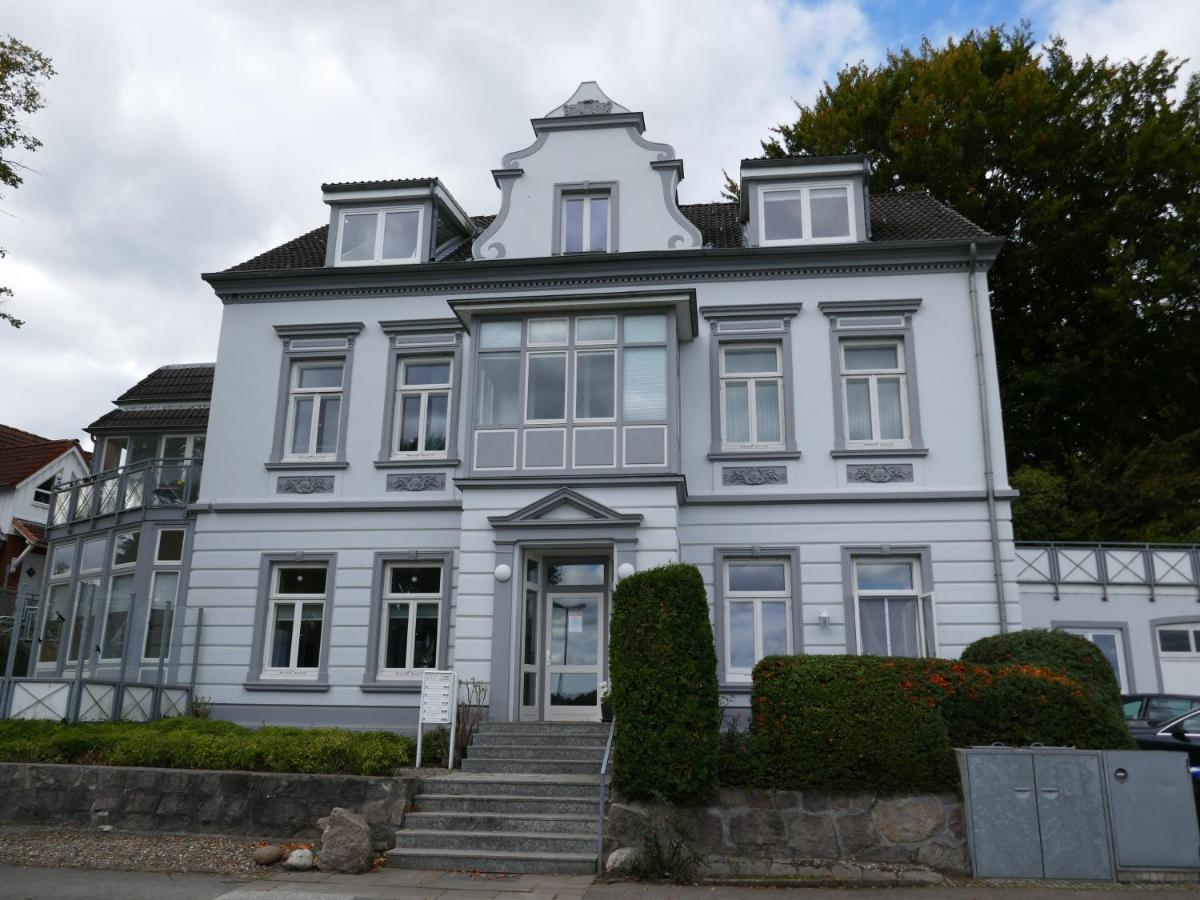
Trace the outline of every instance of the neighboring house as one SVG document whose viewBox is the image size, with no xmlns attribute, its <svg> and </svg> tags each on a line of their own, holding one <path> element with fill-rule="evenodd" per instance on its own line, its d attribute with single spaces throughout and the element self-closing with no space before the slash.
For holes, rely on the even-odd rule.
<svg viewBox="0 0 1200 900">
<path fill-rule="evenodd" d="M 91 474 L 56 489 L 51 500 L 49 526 L 51 568 L 46 575 L 39 618 L 40 640 L 34 674 L 47 677 L 74 671 L 85 635 L 90 636 L 89 674 L 105 680 L 148 680 L 177 641 L 174 610 L 185 589 L 195 514 L 187 509 L 198 495 L 213 377 L 213 364 L 161 366 L 114 401 L 116 408 L 86 427 L 94 442 Z"/>
<path fill-rule="evenodd" d="M 683 164 L 670 146 L 646 140 L 644 120 L 588 84 L 533 124 L 534 143 L 503 156 L 493 175 L 500 192 L 497 216 L 469 216 L 437 177 L 323 185 L 329 224 L 207 279 L 224 305 L 216 368 L 159 369 L 94 425 L 99 474 L 64 491 L 50 541 L 64 563 L 46 582 L 51 599 L 39 671 L 61 671 L 68 652 L 46 650 L 77 629 L 77 597 L 92 595 L 99 641 L 127 674 L 165 651 L 179 680 L 190 675 L 197 610 L 204 609 L 195 691 L 234 721 L 413 728 L 422 669 L 448 667 L 488 683 L 492 719 L 598 720 L 613 586 L 632 572 L 675 560 L 699 566 L 710 594 L 722 692 L 745 708 L 754 661 L 770 653 L 957 654 L 974 639 L 1022 625 L 985 273 L 1003 244 L 927 194 L 869 195 L 864 156 L 743 161 L 740 203 L 677 204 Z M 176 592 L 182 613 L 165 613 Z"/>
<path fill-rule="evenodd" d="M 89 471 L 90 455 L 82 449 L 78 440 L 68 439 L 58 441 L 0 424 L 0 616 L 12 617 L 18 591 L 37 592 L 41 586 L 46 547 L 45 532 L 51 494 L 56 484 L 77 478 Z"/>
</svg>

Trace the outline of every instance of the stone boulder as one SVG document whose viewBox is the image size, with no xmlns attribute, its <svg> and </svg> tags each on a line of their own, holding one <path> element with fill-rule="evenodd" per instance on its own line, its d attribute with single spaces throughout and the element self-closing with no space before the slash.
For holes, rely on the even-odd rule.
<svg viewBox="0 0 1200 900">
<path fill-rule="evenodd" d="M 298 849 L 290 852 L 283 864 L 283 868 L 293 871 L 306 871 L 312 868 L 313 862 L 313 856 L 311 851 L 307 849 Z"/>
<path fill-rule="evenodd" d="M 253 853 L 253 860 L 257 865 L 264 866 L 268 866 L 273 865 L 283 859 L 286 852 L 283 847 L 276 845 L 267 845 L 256 848 Z"/>
<path fill-rule="evenodd" d="M 608 855 L 605 866 L 606 872 L 620 872 L 628 869 L 635 863 L 639 856 L 641 851 L 633 847 L 622 847 L 613 851 Z"/>
<path fill-rule="evenodd" d="M 340 807 L 334 807 L 329 816 L 319 820 L 318 825 L 322 830 L 321 846 L 317 859 L 317 866 L 321 871 L 355 874 L 371 871 L 374 860 L 374 852 L 371 827 L 365 817 Z"/>
</svg>

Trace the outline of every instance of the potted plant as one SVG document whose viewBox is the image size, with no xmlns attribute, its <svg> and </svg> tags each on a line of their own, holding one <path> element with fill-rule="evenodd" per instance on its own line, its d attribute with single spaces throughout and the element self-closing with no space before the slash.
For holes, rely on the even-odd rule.
<svg viewBox="0 0 1200 900">
<path fill-rule="evenodd" d="M 609 681 L 605 680 L 600 682 L 599 686 L 602 720 L 602 722 L 609 723 L 613 721 L 613 711 L 611 703 L 611 686 Z"/>
</svg>

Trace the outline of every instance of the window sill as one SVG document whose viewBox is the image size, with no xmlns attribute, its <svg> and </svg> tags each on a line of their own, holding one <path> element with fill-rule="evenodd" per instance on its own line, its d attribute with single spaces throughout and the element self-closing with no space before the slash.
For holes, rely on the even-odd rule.
<svg viewBox="0 0 1200 900">
<path fill-rule="evenodd" d="M 387 680 L 364 681 L 360 686 L 361 691 L 369 693 L 414 693 L 419 694 L 421 690 L 421 680 L 407 681 L 398 679 L 393 681 Z"/>
<path fill-rule="evenodd" d="M 283 461 L 269 461 L 264 464 L 264 468 L 270 471 L 281 470 L 309 470 L 314 469 L 343 470 L 349 468 L 349 463 L 344 460 L 315 460 L 309 461 L 291 460 Z"/>
<path fill-rule="evenodd" d="M 774 460 L 799 459 L 803 454 L 798 450 L 772 450 L 746 449 L 744 450 L 728 450 L 710 451 L 707 455 L 708 459 L 714 461 L 745 460 L 753 460 L 757 459 Z"/>
<path fill-rule="evenodd" d="M 861 457 L 870 458 L 917 458 L 926 457 L 929 452 L 928 448 L 888 448 L 856 447 L 831 450 L 830 454 L 831 458 L 857 458 Z"/>
<path fill-rule="evenodd" d="M 461 464 L 461 460 L 457 458 L 427 458 L 401 459 L 382 459 L 374 461 L 374 466 L 378 469 L 401 469 L 419 467 L 432 467 L 455 468 Z"/>
<path fill-rule="evenodd" d="M 330 691 L 330 685 L 323 679 L 304 680 L 300 679 L 268 679 L 248 679 L 243 685 L 244 689 L 250 691 L 312 692 L 326 692 Z"/>
<path fill-rule="evenodd" d="M 752 682 L 736 682 L 732 683 L 720 683 L 718 687 L 719 693 L 726 694 L 749 694 L 752 690 Z"/>
</svg>

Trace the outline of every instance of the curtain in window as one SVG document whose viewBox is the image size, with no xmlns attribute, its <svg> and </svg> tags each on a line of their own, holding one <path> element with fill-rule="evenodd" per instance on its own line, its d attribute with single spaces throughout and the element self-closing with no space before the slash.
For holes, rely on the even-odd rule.
<svg viewBox="0 0 1200 900">
<path fill-rule="evenodd" d="M 762 650 L 763 656 L 778 655 L 787 655 L 787 627 L 786 604 L 781 602 L 761 602 Z"/>
<path fill-rule="evenodd" d="M 891 645 L 891 655 L 913 657 L 919 656 L 917 624 L 917 601 L 913 599 L 904 599 L 890 598 L 886 601 L 888 606 L 888 616 Z"/>
<path fill-rule="evenodd" d="M 665 420 L 667 416 L 666 365 L 666 347 L 650 347 L 646 348 L 627 348 L 623 354 L 623 412 L 626 421 L 652 421 Z"/>
<path fill-rule="evenodd" d="M 879 598 L 864 598 L 859 601 L 859 610 L 862 654 L 884 656 L 889 655 L 886 600 Z"/>
<path fill-rule="evenodd" d="M 848 436 L 850 440 L 872 440 L 872 432 L 869 383 L 864 380 L 847 381 L 846 389 Z"/>
<path fill-rule="evenodd" d="M 877 386 L 878 396 L 881 440 L 898 440 L 904 437 L 902 420 L 900 386 L 898 379 L 880 379 Z"/>
<path fill-rule="evenodd" d="M 754 602 L 731 602 L 729 606 L 729 632 L 730 646 L 729 655 L 731 668 L 739 669 L 751 669 L 755 662 L 754 615 Z"/>
<path fill-rule="evenodd" d="M 726 440 L 731 443 L 745 443 L 750 441 L 748 386 L 745 382 L 731 382 L 726 384 L 725 396 L 726 406 Z"/>
<path fill-rule="evenodd" d="M 781 440 L 779 386 L 777 382 L 770 382 L 758 381 L 755 387 L 757 438 L 758 442 L 777 442 Z"/>
</svg>

